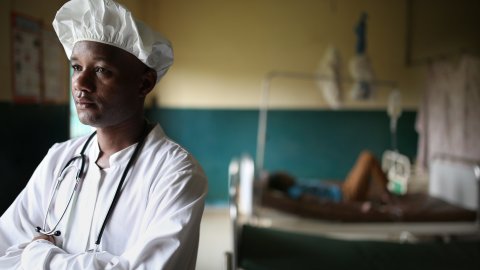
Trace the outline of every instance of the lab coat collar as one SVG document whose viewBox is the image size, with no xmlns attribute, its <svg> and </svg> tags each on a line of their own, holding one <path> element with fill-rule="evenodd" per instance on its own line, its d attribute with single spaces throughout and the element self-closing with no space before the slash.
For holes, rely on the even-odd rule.
<svg viewBox="0 0 480 270">
<path fill-rule="evenodd" d="M 138 143 L 129 146 L 111 155 L 109 159 L 110 168 L 122 165 L 126 166 L 135 148 Z M 158 122 L 154 127 L 149 133 L 146 138 L 145 144 L 149 144 L 149 141 L 161 139 L 161 138 L 165 137 L 165 133 Z M 99 157 L 100 151 L 98 143 L 97 136 L 92 139 L 91 145 L 89 146 L 90 150 L 87 150 L 87 156 L 92 160 L 96 161 Z"/>
</svg>

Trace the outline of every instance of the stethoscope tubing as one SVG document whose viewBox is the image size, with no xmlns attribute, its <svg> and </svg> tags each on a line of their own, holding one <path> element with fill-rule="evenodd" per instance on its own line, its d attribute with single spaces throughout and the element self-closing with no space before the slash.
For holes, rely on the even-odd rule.
<svg viewBox="0 0 480 270">
<path fill-rule="evenodd" d="M 81 158 L 81 164 L 76 176 L 76 183 L 66 207 L 60 218 L 56 224 L 51 230 L 47 231 L 45 230 L 46 226 L 46 222 L 53 198 L 56 191 L 55 189 L 50 199 L 50 200 L 44 222 L 44 228 L 36 227 L 36 231 L 43 234 L 59 236 L 62 233 L 56 229 L 68 209 L 74 194 L 77 189 L 81 179 L 83 178 L 83 174 L 85 163 L 85 151 L 87 147 L 92 139 L 96 134 L 94 131 L 89 137 L 85 143 L 81 151 L 79 156 L 73 157 L 64 167 L 61 172 L 61 176 L 64 171 L 78 158 Z M 145 141 L 148 134 L 148 125 L 146 122 L 144 131 L 142 136 L 140 140 L 137 144 L 128 163 L 124 170 L 116 190 L 114 196 L 112 203 L 111 203 L 106 216 L 103 222 L 94 245 L 98 248 L 100 244 L 103 233 L 107 223 L 108 222 L 119 199 L 123 185 L 125 181 L 127 174 L 137 157 Z M 57 178 L 57 184 L 59 185 L 63 179 L 59 182 Z M 54 187 L 57 189 L 58 187 Z"/>
<path fill-rule="evenodd" d="M 61 171 L 59 176 L 56 181 L 55 186 L 49 201 L 42 228 L 36 226 L 36 231 L 42 234 L 47 235 L 51 235 L 60 236 L 61 232 L 57 228 L 63 219 L 71 203 L 75 193 L 76 192 L 81 179 L 85 164 L 85 151 L 91 140 L 95 136 L 96 132 L 93 132 L 88 138 L 84 144 L 81 151 L 79 155 L 75 156 L 68 161 Z M 80 169 L 76 171 L 75 182 L 76 182 L 66 206 L 58 221 L 50 230 L 46 230 L 48 217 L 53 200 L 55 198 L 61 183 L 64 179 L 65 175 L 69 168 L 76 168 L 76 166 L 72 163 L 79 158 L 81 159 Z"/>
<path fill-rule="evenodd" d="M 64 210 L 56 224 L 48 231 L 45 230 L 50 210 L 46 212 L 43 224 L 43 229 L 39 230 L 40 233 L 48 235 L 54 235 L 59 236 L 61 231 L 56 231 L 56 229 L 62 220 L 68 209 L 71 203 L 80 181 L 80 177 L 77 171 L 76 182 L 74 188 L 72 191 L 66 206 Z M 61 183 L 64 179 L 65 175 L 69 168 L 76 168 L 76 166 L 67 164 L 62 170 L 62 171 L 56 182 L 55 187 L 50 198 L 47 209 L 50 209 L 53 201 L 59 189 Z M 69 161 L 73 161 L 81 157 L 83 164 L 84 160 L 84 156 L 76 156 Z"/>
</svg>

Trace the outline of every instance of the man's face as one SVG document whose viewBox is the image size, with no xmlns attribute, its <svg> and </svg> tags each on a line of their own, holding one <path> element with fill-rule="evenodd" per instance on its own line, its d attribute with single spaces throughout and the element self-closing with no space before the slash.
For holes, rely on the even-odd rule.
<svg viewBox="0 0 480 270">
<path fill-rule="evenodd" d="M 72 92 L 79 118 L 82 123 L 95 127 L 108 127 L 120 124 L 129 120 L 143 112 L 143 103 L 144 99 L 140 90 L 142 83 L 142 75 L 146 67 L 136 57 L 121 49 L 108 45 L 96 42 L 88 41 L 82 41 L 76 43 L 71 56 L 71 64 L 73 69 L 72 84 Z"/>
</svg>

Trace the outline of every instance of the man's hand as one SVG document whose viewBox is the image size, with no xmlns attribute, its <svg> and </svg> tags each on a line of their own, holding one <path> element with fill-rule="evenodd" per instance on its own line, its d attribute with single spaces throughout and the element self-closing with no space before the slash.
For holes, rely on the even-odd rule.
<svg viewBox="0 0 480 270">
<path fill-rule="evenodd" d="M 41 234 L 37 236 L 32 239 L 32 241 L 44 239 L 42 240 L 46 240 L 50 242 L 55 245 L 55 240 L 54 236 L 50 235 Z"/>
</svg>

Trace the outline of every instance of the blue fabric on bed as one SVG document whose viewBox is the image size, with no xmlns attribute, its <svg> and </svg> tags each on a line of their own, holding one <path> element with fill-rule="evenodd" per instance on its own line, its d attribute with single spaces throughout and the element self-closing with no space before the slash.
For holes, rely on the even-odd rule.
<svg viewBox="0 0 480 270">
<path fill-rule="evenodd" d="M 334 185 L 320 182 L 318 181 L 302 181 L 299 183 L 294 185 L 287 190 L 287 194 L 294 199 L 299 199 L 302 195 L 306 195 L 306 194 L 314 196 L 322 200 L 326 200 L 336 202 L 342 201 L 342 193 L 341 189 L 339 185 Z"/>
</svg>

